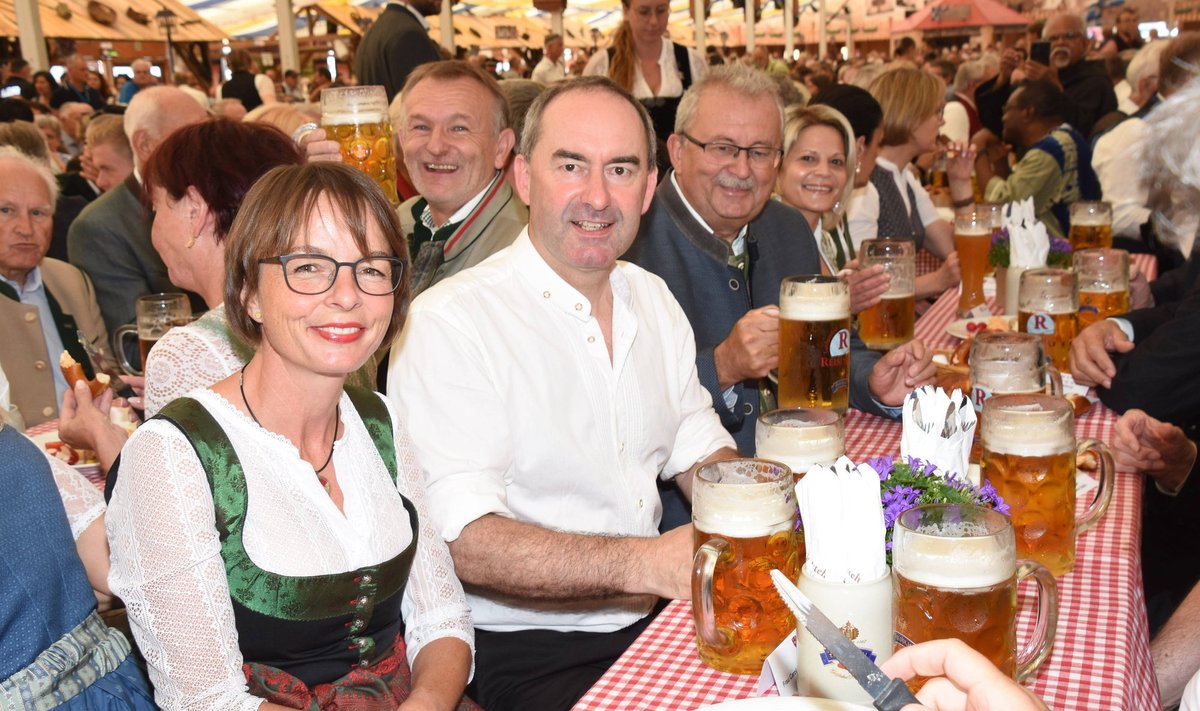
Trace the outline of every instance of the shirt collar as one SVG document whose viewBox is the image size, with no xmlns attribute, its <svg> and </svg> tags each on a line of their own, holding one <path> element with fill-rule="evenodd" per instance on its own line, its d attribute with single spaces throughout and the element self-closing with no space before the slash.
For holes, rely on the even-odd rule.
<svg viewBox="0 0 1200 711">
<path fill-rule="evenodd" d="M 546 301 L 556 309 L 582 322 L 590 320 L 592 316 L 592 306 L 589 300 L 560 276 L 545 260 L 533 244 L 526 225 L 511 247 L 513 251 L 512 267 Z M 614 267 L 608 276 L 615 300 L 620 299 L 628 304 L 631 300 L 631 292 L 625 275 L 619 267 Z"/>
<path fill-rule="evenodd" d="M 673 188 L 675 189 L 682 203 L 693 217 L 702 227 L 715 236 L 715 232 L 711 227 L 700 215 L 690 203 L 676 180 L 676 175 L 674 170 L 672 170 L 669 177 Z M 739 253 L 738 248 L 739 244 L 743 243 L 748 230 L 748 225 L 744 225 L 739 231 L 731 245 L 735 253 Z"/>
<path fill-rule="evenodd" d="M 23 285 L 0 274 L 0 280 L 9 285 L 18 295 L 35 292 L 42 288 L 42 280 L 39 267 L 35 267 L 27 274 Z"/>
<path fill-rule="evenodd" d="M 496 171 L 492 179 L 482 190 L 450 216 L 444 225 L 436 225 L 427 200 L 419 219 L 431 232 L 435 232 L 446 225 L 463 221 L 468 217 L 488 192 L 496 183 L 502 175 L 501 171 Z"/>
</svg>

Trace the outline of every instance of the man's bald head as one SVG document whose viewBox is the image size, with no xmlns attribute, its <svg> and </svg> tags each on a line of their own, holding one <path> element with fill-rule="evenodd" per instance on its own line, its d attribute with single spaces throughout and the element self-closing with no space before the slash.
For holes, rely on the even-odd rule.
<svg viewBox="0 0 1200 711">
<path fill-rule="evenodd" d="M 179 128 L 209 119 L 208 112 L 194 99 L 174 86 L 158 86 L 139 91 L 130 102 L 124 117 L 124 128 L 134 152 L 135 165 L 140 167 L 162 140 Z"/>
</svg>

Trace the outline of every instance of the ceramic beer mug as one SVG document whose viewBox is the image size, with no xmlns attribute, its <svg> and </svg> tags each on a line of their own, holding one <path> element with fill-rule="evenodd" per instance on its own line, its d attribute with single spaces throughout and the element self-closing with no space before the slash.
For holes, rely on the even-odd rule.
<svg viewBox="0 0 1200 711">
<path fill-rule="evenodd" d="M 765 659 L 795 628 L 795 620 L 771 583 L 770 570 L 779 569 L 793 581 L 798 577 L 803 558 L 796 529 L 797 507 L 791 470 L 779 463 L 758 459 L 738 459 L 712 463 L 700 468 L 694 478 L 692 499 L 695 549 L 692 579 L 692 597 L 698 649 L 701 659 L 714 669 L 739 674 L 758 674 Z"/>
<path fill-rule="evenodd" d="M 812 467 L 817 465 L 830 466 L 845 453 L 845 426 L 843 416 L 831 410 L 812 408 L 777 409 L 761 414 L 757 423 L 755 435 L 756 454 L 759 458 L 780 462 L 790 468 L 797 482 Z"/>
<path fill-rule="evenodd" d="M 889 350 L 912 340 L 914 335 L 915 313 L 915 244 L 912 240 L 896 239 L 864 240 L 859 249 L 859 256 L 862 269 L 881 264 L 890 278 L 889 289 L 882 297 L 879 303 L 858 314 L 859 334 L 868 348 L 875 350 Z"/>
<path fill-rule="evenodd" d="M 1048 657 L 1054 642 L 1058 610 L 1057 584 L 1050 572 L 1038 563 L 1019 559 L 1012 525 L 1007 516 L 993 510 L 967 504 L 932 504 L 909 509 L 896 519 L 893 536 L 894 625 L 897 648 L 940 638 L 958 638 L 987 658 L 1003 672 L 1018 681 L 1030 674 Z M 1033 576 L 1038 588 L 1038 613 L 1032 639 L 1018 652 L 1016 629 L 1019 580 Z M 919 677 L 909 682 L 911 688 L 918 688 L 925 680 Z"/>
<path fill-rule="evenodd" d="M 1095 440 L 1076 441 L 1074 431 L 1074 410 L 1064 398 L 1038 394 L 994 396 L 984 403 L 981 427 L 982 455 L 980 464 L 982 478 L 990 482 L 1009 506 L 1020 557 L 1041 563 L 1058 577 L 1073 570 L 1077 535 L 1096 524 L 1107 510 L 1113 491 L 1114 464 L 1112 456 L 1105 444 Z M 1098 465 L 1098 487 L 1093 500 L 1081 517 L 1076 518 L 1076 461 L 1090 451 Z"/>
<path fill-rule="evenodd" d="M 1047 357 L 1040 337 L 1025 333 L 989 331 L 976 335 L 971 346 L 969 358 L 970 396 L 976 413 L 982 413 L 984 401 L 994 395 L 1046 392 L 1053 395 L 1061 395 L 1063 391 L 1061 376 Z"/>
</svg>

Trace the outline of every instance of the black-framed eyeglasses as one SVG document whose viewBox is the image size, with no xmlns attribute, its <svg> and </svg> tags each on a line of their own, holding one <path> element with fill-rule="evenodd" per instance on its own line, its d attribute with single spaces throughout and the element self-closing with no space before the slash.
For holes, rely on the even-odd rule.
<svg viewBox="0 0 1200 711">
<path fill-rule="evenodd" d="M 679 132 L 680 136 L 699 147 L 712 161 L 724 164 L 732 163 L 738 159 L 739 153 L 745 152 L 750 163 L 758 167 L 776 166 L 782 157 L 783 153 L 781 149 L 767 146 L 755 146 L 745 147 L 725 142 L 716 141 L 710 142 L 701 142 L 685 132 Z"/>
<path fill-rule="evenodd" d="M 401 284 L 406 262 L 401 258 L 375 256 L 365 257 L 353 262 L 340 262 L 328 256 L 312 254 L 293 254 L 260 259 L 259 264 L 278 264 L 282 267 L 286 285 L 294 292 L 305 295 L 319 295 L 333 287 L 341 267 L 350 267 L 357 287 L 365 294 L 381 296 L 395 292 Z"/>
<path fill-rule="evenodd" d="M 1074 41 L 1082 39 L 1084 35 L 1078 32 L 1073 31 L 1064 33 L 1052 35 L 1045 37 L 1044 40 L 1053 43 L 1064 41 Z"/>
</svg>

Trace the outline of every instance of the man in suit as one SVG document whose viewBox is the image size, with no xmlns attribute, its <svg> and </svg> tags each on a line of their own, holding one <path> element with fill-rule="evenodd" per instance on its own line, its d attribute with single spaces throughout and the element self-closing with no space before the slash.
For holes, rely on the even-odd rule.
<svg viewBox="0 0 1200 711">
<path fill-rule="evenodd" d="M 0 340 L 0 366 L 10 381 L 12 403 L 19 408 L 28 427 L 54 418 L 68 385 L 59 368 L 59 357 L 65 349 L 91 377 L 94 369 L 76 336 L 81 330 L 88 341 L 102 349 L 108 338 L 89 279 L 74 266 L 45 256 L 50 244 L 53 210 L 59 187 L 49 170 L 9 146 L 0 149 L 0 204 L 6 208 L 0 215 L 0 328 L 6 336 Z"/>
<path fill-rule="evenodd" d="M 105 98 L 98 92 L 88 86 L 88 67 L 87 62 L 81 55 L 71 55 L 64 59 L 65 72 L 62 82 L 51 96 L 50 103 L 51 108 L 57 110 L 64 104 L 70 102 L 79 102 L 87 104 L 97 111 L 103 108 L 105 104 Z"/>
<path fill-rule="evenodd" d="M 411 2 L 389 2 L 384 10 L 368 29 L 359 44 L 356 54 L 356 75 L 361 85 L 384 85 L 389 102 L 400 92 L 410 74 L 416 67 L 425 63 L 438 61 L 441 57 L 437 46 L 428 35 L 429 27 L 423 16 L 438 14 L 441 4 L 439 0 L 411 0 Z"/>
<path fill-rule="evenodd" d="M 151 217 L 142 205 L 136 168 L 141 166 L 164 138 L 178 128 L 207 119 L 207 112 L 192 98 L 177 88 L 162 86 L 142 90 L 132 99 L 124 117 L 124 129 L 134 153 L 135 173 L 88 205 L 71 226 L 68 237 L 69 261 L 84 271 L 95 285 L 97 297 L 106 327 L 111 331 L 124 324 L 134 322 L 136 297 L 144 294 L 178 290 L 169 281 L 166 267 L 150 242 Z M 214 147 L 215 150 L 233 150 L 237 147 Z"/>
<path fill-rule="evenodd" d="M 402 224 L 409 238 L 414 296 L 438 281 L 474 265 L 512 243 L 528 221 L 528 209 L 516 196 L 503 175 L 516 139 L 509 123 L 508 104 L 497 80 L 468 61 L 447 61 L 425 64 L 413 71 L 401 94 L 401 109 L 397 127 L 407 169 L 418 195 L 399 207 Z"/>
</svg>

